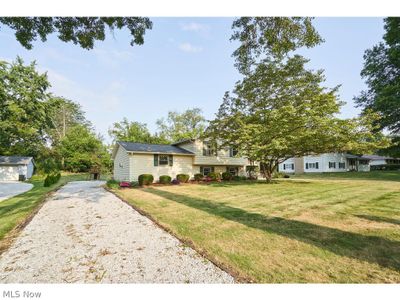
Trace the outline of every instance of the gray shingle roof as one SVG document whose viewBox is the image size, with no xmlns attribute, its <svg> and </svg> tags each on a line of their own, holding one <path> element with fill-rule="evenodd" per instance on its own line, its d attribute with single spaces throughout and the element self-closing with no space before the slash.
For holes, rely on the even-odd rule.
<svg viewBox="0 0 400 300">
<path fill-rule="evenodd" d="M 194 153 L 176 146 L 172 145 L 149 144 L 141 143 L 127 142 L 119 141 L 120 142 L 116 142 L 123 147 L 126 150 L 130 152 L 141 152 L 158 153 L 175 154 L 179 154 L 194 155 Z"/>
<path fill-rule="evenodd" d="M 390 159 L 398 159 L 396 158 L 383 156 L 375 155 L 364 155 L 361 157 L 366 158 L 371 160 L 375 160 Z"/>
<path fill-rule="evenodd" d="M 32 159 L 32 157 L 13 156 L 0 156 L 0 165 L 27 165 Z"/>
</svg>

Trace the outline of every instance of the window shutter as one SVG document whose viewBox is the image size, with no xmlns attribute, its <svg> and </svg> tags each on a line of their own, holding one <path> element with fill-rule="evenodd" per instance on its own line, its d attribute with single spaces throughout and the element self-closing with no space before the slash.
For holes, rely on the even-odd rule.
<svg viewBox="0 0 400 300">
<path fill-rule="evenodd" d="M 316 162 L 316 169 L 319 169 L 319 164 L 320 163 Z"/>
<path fill-rule="evenodd" d="M 283 169 L 286 170 L 286 164 L 283 164 Z"/>
<path fill-rule="evenodd" d="M 173 155 L 169 155 L 169 166 L 173 166 Z"/>
<path fill-rule="evenodd" d="M 206 156 L 207 154 L 205 146 L 203 146 L 203 156 Z"/>
<path fill-rule="evenodd" d="M 307 162 L 306 165 L 306 169 L 310 168 L 309 167 Z"/>
<path fill-rule="evenodd" d="M 292 170 L 294 170 L 294 163 L 292 163 Z"/>
<path fill-rule="evenodd" d="M 214 167 L 211 167 L 211 172 L 214 173 Z"/>
<path fill-rule="evenodd" d="M 203 174 L 203 168 L 204 167 L 200 166 L 200 173 Z"/>
<path fill-rule="evenodd" d="M 154 154 L 154 166 L 158 166 L 158 154 Z"/>
</svg>

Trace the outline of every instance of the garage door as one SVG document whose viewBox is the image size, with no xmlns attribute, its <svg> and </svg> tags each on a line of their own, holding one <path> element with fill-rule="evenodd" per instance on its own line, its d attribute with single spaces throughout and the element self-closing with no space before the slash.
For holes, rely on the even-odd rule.
<svg viewBox="0 0 400 300">
<path fill-rule="evenodd" d="M 19 167 L 17 166 L 0 166 L 0 181 L 9 181 L 18 180 L 19 178 Z"/>
</svg>

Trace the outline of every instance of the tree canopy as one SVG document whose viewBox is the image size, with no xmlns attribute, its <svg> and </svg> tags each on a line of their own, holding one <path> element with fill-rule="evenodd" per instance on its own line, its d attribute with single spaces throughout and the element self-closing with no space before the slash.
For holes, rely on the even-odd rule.
<svg viewBox="0 0 400 300">
<path fill-rule="evenodd" d="M 384 20 L 386 32 L 383 37 L 383 42 L 380 43 L 367 50 L 364 55 L 364 65 L 360 75 L 364 78 L 368 88 L 359 95 L 355 100 L 365 111 L 373 111 L 378 113 L 381 117 L 377 122 L 379 129 L 387 129 L 394 134 L 400 134 L 400 17 L 389 17 Z"/>
<path fill-rule="evenodd" d="M 57 33 L 58 38 L 64 42 L 71 42 L 85 49 L 93 49 L 95 41 L 103 41 L 106 36 L 106 28 L 113 32 L 116 28 L 120 30 L 124 28 L 128 29 L 132 37 L 130 45 L 140 45 L 144 43 L 144 35 L 146 31 L 152 28 L 152 23 L 148 18 L 142 17 L 0 17 L 0 23 L 14 30 L 16 38 L 21 45 L 27 49 L 32 49 L 33 45 L 32 43 L 39 38 L 44 43 L 50 34 Z"/>
<path fill-rule="evenodd" d="M 112 127 L 108 130 L 110 136 L 113 140 L 113 142 L 120 141 L 132 142 L 147 143 L 166 143 L 166 141 L 156 135 L 152 135 L 148 129 L 146 124 L 138 122 L 130 121 L 126 118 L 119 122 L 115 122 Z"/>
<path fill-rule="evenodd" d="M 46 131 L 50 125 L 50 120 L 46 108 L 46 102 L 50 95 L 47 91 L 50 85 L 46 74 L 39 74 L 35 68 L 35 62 L 28 65 L 24 65 L 23 60 L 18 57 L 15 62 L 10 63 L 0 60 L 0 153 L 7 155 L 15 154 L 24 155 L 35 155 L 40 151 L 44 144 L 46 139 Z"/>
<path fill-rule="evenodd" d="M 240 154 L 247 157 L 253 162 L 260 163 L 262 173 L 270 180 L 279 163 L 291 157 L 338 151 L 369 152 L 386 144 L 386 139 L 381 135 L 372 133 L 372 121 L 377 120 L 374 114 L 366 114 L 360 118 L 344 120 L 337 117 L 342 104 L 337 95 L 338 87 L 328 88 L 323 86 L 325 79 L 322 71 L 307 70 L 305 66 L 308 60 L 299 55 L 291 55 L 293 51 L 302 46 L 313 46 L 322 40 L 311 24 L 309 18 L 258 18 L 250 21 L 246 19 L 240 23 L 241 18 L 233 24 L 242 31 L 234 33 L 233 37 L 250 36 L 250 39 L 244 38 L 240 40 L 241 44 L 234 54 L 239 60 L 237 66 L 240 72 L 245 67 L 244 78 L 236 84 L 232 94 L 226 93 L 215 119 L 210 123 L 206 135 L 222 147 L 229 146 L 237 148 Z M 263 25 L 261 37 L 256 39 L 253 32 L 258 32 L 254 27 L 253 22 Z M 304 32 L 300 29 L 310 32 L 310 37 Z M 253 59 L 262 56 L 259 61 Z"/>
<path fill-rule="evenodd" d="M 158 132 L 159 136 L 163 138 L 171 143 L 184 139 L 193 139 L 198 138 L 204 133 L 206 126 L 206 121 L 204 117 L 200 108 L 192 108 L 185 111 L 181 113 L 174 111 L 169 111 L 166 119 L 162 118 L 157 120 Z"/>
</svg>

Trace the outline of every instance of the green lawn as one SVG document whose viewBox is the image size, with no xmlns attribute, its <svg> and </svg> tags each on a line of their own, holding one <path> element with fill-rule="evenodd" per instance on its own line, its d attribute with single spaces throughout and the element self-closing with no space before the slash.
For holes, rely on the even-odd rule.
<svg viewBox="0 0 400 300">
<path fill-rule="evenodd" d="M 273 185 L 264 182 L 242 183 L 225 183 L 205 185 L 189 184 L 178 186 L 155 187 L 118 190 L 115 192 L 135 206 L 146 212 L 180 238 L 188 242 L 215 262 L 225 267 L 238 277 L 257 282 L 393 282 L 400 283 L 400 172 L 390 172 L 374 173 L 300 176 L 294 178 L 277 180 Z"/>
<path fill-rule="evenodd" d="M 86 174 L 63 174 L 59 182 L 49 187 L 43 187 L 43 182 L 44 178 L 42 177 L 35 176 L 28 182 L 33 184 L 34 186 L 30 191 L 0 202 L 0 241 L 11 231 L 17 226 L 25 221 L 32 213 L 46 198 L 47 194 L 64 184 L 70 181 L 77 180 L 82 180 L 86 179 Z"/>
</svg>

